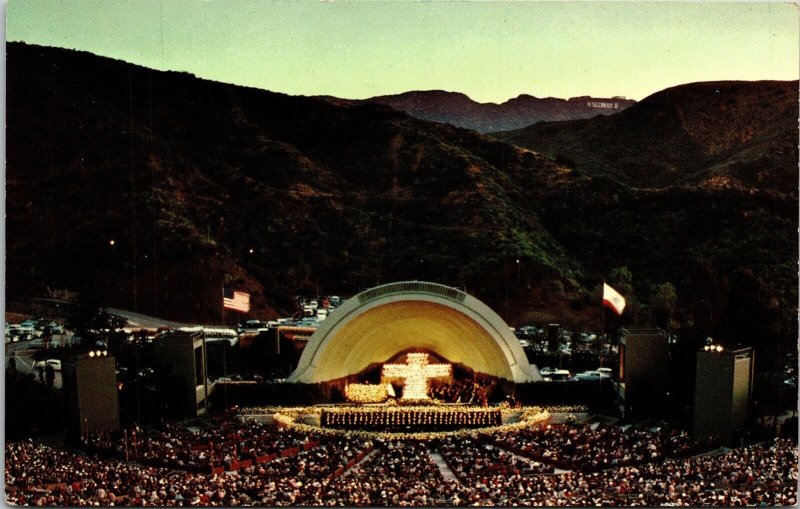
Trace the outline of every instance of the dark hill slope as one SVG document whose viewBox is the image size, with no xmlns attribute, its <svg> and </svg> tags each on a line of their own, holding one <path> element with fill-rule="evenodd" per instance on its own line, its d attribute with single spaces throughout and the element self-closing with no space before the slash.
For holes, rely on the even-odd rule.
<svg viewBox="0 0 800 509">
<path fill-rule="evenodd" d="M 403 279 L 428 279 L 466 287 L 497 305 L 506 291 L 497 281 L 510 262 L 520 259 L 524 264 L 518 281 L 582 278 L 583 268 L 563 250 L 541 225 L 529 196 L 504 170 L 512 166 L 523 172 L 556 170 L 553 162 L 461 129 L 411 119 L 406 115 L 378 105 L 334 106 L 323 100 L 293 97 L 197 79 L 187 74 L 159 72 L 84 53 L 10 43 L 8 47 L 8 295 L 39 293 L 46 287 L 73 289 L 104 303 L 182 319 L 217 319 L 223 280 L 238 279 L 253 292 L 257 308 L 286 307 L 287 297 L 299 291 L 351 292 L 381 282 Z"/>
<path fill-rule="evenodd" d="M 416 118 L 450 124 L 484 133 L 489 132 L 521 128 L 541 121 L 559 121 L 586 118 L 620 112 L 636 102 L 625 99 L 595 99 L 588 96 L 564 99 L 550 97 L 540 98 L 524 94 L 499 104 L 495 103 L 481 103 L 473 100 L 463 93 L 450 92 L 439 90 L 413 91 L 393 95 L 379 96 L 359 101 L 354 100 L 332 99 L 340 103 L 369 103 L 382 104 L 407 113 Z"/>
<path fill-rule="evenodd" d="M 784 194 L 797 195 L 798 81 L 790 82 L 716 82 L 688 84 L 658 92 L 617 115 L 567 122 L 542 123 L 515 131 L 496 133 L 495 137 L 569 162 L 589 173 L 611 175 L 635 187 L 660 187 L 676 184 L 700 185 L 706 187 L 735 187 L 747 189 L 767 189 Z"/>
</svg>

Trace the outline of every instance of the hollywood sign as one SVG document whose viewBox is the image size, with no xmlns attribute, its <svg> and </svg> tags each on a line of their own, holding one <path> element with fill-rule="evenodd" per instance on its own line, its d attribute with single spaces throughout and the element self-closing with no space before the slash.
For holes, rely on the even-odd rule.
<svg viewBox="0 0 800 509">
<path fill-rule="evenodd" d="M 608 109 L 619 109 L 619 103 L 617 102 L 590 101 L 587 101 L 587 106 L 591 108 Z"/>
</svg>

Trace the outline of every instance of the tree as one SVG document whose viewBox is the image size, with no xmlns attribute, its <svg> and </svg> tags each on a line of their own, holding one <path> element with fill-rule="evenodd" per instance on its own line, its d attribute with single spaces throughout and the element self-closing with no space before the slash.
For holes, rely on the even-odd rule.
<svg viewBox="0 0 800 509">
<path fill-rule="evenodd" d="M 626 294 L 631 295 L 633 294 L 632 278 L 632 274 L 626 265 L 612 269 L 608 279 L 610 284 L 618 291 L 624 295 Z"/>
<path fill-rule="evenodd" d="M 665 330 L 669 330 L 673 315 L 677 306 L 677 295 L 676 290 L 673 284 L 668 282 L 658 285 L 651 286 L 651 298 L 650 298 L 652 318 L 655 324 Z"/>
</svg>

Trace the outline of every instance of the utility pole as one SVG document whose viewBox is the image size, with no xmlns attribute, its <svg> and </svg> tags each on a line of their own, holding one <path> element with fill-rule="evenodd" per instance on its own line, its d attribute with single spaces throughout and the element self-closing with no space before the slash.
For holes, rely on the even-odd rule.
<svg viewBox="0 0 800 509">
<path fill-rule="evenodd" d="M 505 296 L 505 319 L 508 323 L 510 314 L 509 307 L 509 299 L 508 276 L 508 264 L 504 262 Z"/>
</svg>

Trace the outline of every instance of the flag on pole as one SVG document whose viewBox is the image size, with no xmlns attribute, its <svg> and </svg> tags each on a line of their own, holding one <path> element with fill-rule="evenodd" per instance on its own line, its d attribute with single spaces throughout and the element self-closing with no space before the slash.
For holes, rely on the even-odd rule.
<svg viewBox="0 0 800 509">
<path fill-rule="evenodd" d="M 618 316 L 621 315 L 626 305 L 626 301 L 624 297 L 606 283 L 603 283 L 603 305 L 612 309 Z"/>
<path fill-rule="evenodd" d="M 243 292 L 228 290 L 230 289 L 223 288 L 223 307 L 226 309 L 230 309 L 244 313 L 248 313 L 250 309 L 250 294 Z"/>
</svg>

